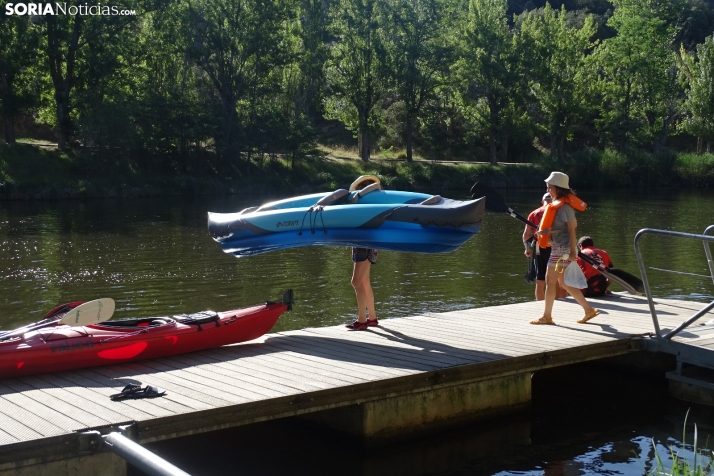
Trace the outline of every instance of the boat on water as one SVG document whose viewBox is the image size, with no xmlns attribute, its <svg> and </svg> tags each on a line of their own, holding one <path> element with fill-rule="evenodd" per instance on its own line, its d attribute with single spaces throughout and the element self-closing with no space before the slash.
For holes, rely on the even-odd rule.
<svg viewBox="0 0 714 476">
<path fill-rule="evenodd" d="M 484 215 L 485 199 L 467 200 L 454 200 L 435 195 L 401 191 L 381 190 L 377 187 L 367 187 L 362 190 L 350 191 L 343 189 L 328 193 L 318 193 L 275 201 L 233 213 L 208 213 L 208 227 L 210 235 L 220 244 L 223 251 L 239 258 L 277 250 L 303 246 L 345 246 L 394 251 L 426 253 L 444 253 L 456 250 L 479 230 Z"/>
<path fill-rule="evenodd" d="M 59 318 L 56 325 L 45 326 L 20 334 L 10 331 L 5 339 L 0 335 L 0 378 L 18 377 L 35 374 L 121 363 L 187 353 L 255 339 L 267 333 L 275 324 L 283 312 L 291 309 L 292 289 L 284 293 L 281 302 L 268 302 L 261 305 L 221 312 L 206 311 L 197 313 L 163 317 L 112 320 L 85 326 L 73 326 L 61 324 Z"/>
</svg>

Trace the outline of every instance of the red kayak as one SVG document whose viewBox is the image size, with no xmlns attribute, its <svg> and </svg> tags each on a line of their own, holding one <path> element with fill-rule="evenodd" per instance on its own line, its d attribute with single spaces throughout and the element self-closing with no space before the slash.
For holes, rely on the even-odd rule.
<svg viewBox="0 0 714 476">
<path fill-rule="evenodd" d="M 283 301 L 223 312 L 208 311 L 195 314 L 168 317 L 124 319 L 77 327 L 61 324 L 30 331 L 4 339 L 0 338 L 0 378 L 15 377 L 73 369 L 106 365 L 180 354 L 251 340 L 262 336 L 272 328 L 283 312 L 291 309 L 292 289 L 283 294 Z"/>
</svg>

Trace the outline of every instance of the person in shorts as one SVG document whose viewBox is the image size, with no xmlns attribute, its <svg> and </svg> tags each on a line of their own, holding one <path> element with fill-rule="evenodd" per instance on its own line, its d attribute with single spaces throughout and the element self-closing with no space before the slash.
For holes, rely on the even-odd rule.
<svg viewBox="0 0 714 476">
<path fill-rule="evenodd" d="M 353 273 L 351 282 L 356 294 L 358 309 L 358 316 L 357 320 L 345 326 L 351 330 L 365 330 L 373 326 L 378 326 L 378 322 L 375 307 L 373 290 L 370 281 L 370 274 L 371 266 L 377 262 L 378 250 L 366 248 L 352 248 Z M 350 187 L 350 191 L 360 190 L 373 183 L 379 183 L 379 179 L 375 176 L 360 176 Z"/>
<path fill-rule="evenodd" d="M 535 262 L 536 273 L 535 294 L 536 301 L 541 301 L 545 299 L 545 279 L 546 271 L 551 249 L 550 246 L 542 248 L 536 244 L 533 247 L 533 242 L 535 238 L 536 229 L 526 224 L 522 237 L 525 248 L 525 253 L 526 257 L 530 257 L 533 249 L 536 253 Z M 540 224 L 546 205 L 552 201 L 550 193 L 546 192 L 543 196 L 541 202 L 542 206 L 532 211 L 528 216 L 528 220 L 536 225 Z M 563 298 L 567 296 L 567 292 L 558 285 L 556 293 L 556 298 Z"/>
<path fill-rule="evenodd" d="M 577 222 L 575 215 L 575 210 L 570 204 L 570 198 L 575 198 L 574 193 L 570 188 L 568 176 L 561 172 L 552 172 L 546 180 L 547 190 L 553 199 L 552 206 L 558 209 L 551 224 L 545 223 L 547 211 L 542 220 L 540 228 L 549 227 L 537 233 L 550 237 L 551 253 L 547 264 L 546 277 L 545 305 L 543 314 L 540 318 L 529 321 L 533 324 L 555 324 L 552 317 L 552 312 L 556 295 L 556 288 L 558 283 L 568 292 L 583 309 L 586 314 L 576 322 L 585 323 L 601 313 L 592 307 L 585 298 L 580 290 L 569 286 L 565 284 L 563 271 L 571 261 L 576 261 L 578 251 L 576 234 Z"/>
</svg>

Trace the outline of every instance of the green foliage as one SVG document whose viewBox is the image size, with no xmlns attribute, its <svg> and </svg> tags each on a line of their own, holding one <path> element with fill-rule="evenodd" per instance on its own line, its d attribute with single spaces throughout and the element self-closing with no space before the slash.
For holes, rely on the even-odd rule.
<svg viewBox="0 0 714 476">
<path fill-rule="evenodd" d="M 537 108 L 534 121 L 540 129 L 550 137 L 550 154 L 563 154 L 565 141 L 572 139 L 577 129 L 580 128 L 586 115 L 590 85 L 592 78 L 585 66 L 587 54 L 595 45 L 590 41 L 597 29 L 592 17 L 587 17 L 581 28 L 572 28 L 567 25 L 567 14 L 564 7 L 558 12 L 546 4 L 545 9 L 528 12 L 520 18 L 518 41 L 518 48 L 522 53 L 523 68 L 528 71 L 526 81 Z"/>
<path fill-rule="evenodd" d="M 708 36 L 703 44 L 698 45 L 696 55 L 690 55 L 683 51 L 682 56 L 688 85 L 685 107 L 689 114 L 681 122 L 682 129 L 697 137 L 701 137 L 709 141 L 714 140 L 714 36 Z"/>
<path fill-rule="evenodd" d="M 396 97 L 403 105 L 404 119 L 399 122 L 405 124 L 404 139 L 406 146 L 406 160 L 412 161 L 412 143 L 414 128 L 425 103 L 433 98 L 437 87 L 445 82 L 453 50 L 448 32 L 454 8 L 448 0 L 417 0 L 416 2 L 404 0 L 386 0 L 385 5 L 387 20 L 386 60 L 388 73 L 394 86 Z"/>
<path fill-rule="evenodd" d="M 685 183 L 689 183 L 693 186 L 711 187 L 714 186 L 714 154 L 708 153 L 703 154 L 683 153 L 677 155 L 673 168 L 676 175 L 680 177 Z"/>
<path fill-rule="evenodd" d="M 347 128 L 357 133 L 359 154 L 363 160 L 369 160 L 372 141 L 369 134 L 375 132 L 378 119 L 373 112 L 374 106 L 383 98 L 387 85 L 387 75 L 385 66 L 384 31 L 384 14 L 377 0 L 338 0 L 331 9 L 329 30 L 335 39 L 329 50 L 329 56 L 326 66 L 329 95 L 325 104 L 326 116 L 344 122 Z"/>
<path fill-rule="evenodd" d="M 38 121 L 55 127 L 60 143 L 78 167 L 121 174 L 202 177 L 214 180 L 276 173 L 277 168 L 326 167 L 328 162 L 315 159 L 318 142 L 325 142 L 326 119 L 335 119 L 355 135 L 360 158 L 367 160 L 376 145 L 388 151 L 382 156 L 499 162 L 530 161 L 561 165 L 594 186 L 606 185 L 605 179 L 592 178 L 591 167 L 621 185 L 688 183 L 706 187 L 710 182 L 707 158 L 696 159 L 664 149 L 668 136 L 676 125 L 678 149 L 704 151 L 714 139 L 714 40 L 711 36 L 714 6 L 706 0 L 561 0 L 556 11 L 546 0 L 334 0 L 119 0 L 112 5 L 137 11 L 137 15 L 0 16 L 0 113 L 5 124 Z M 405 187 L 455 181 L 449 173 L 417 164 L 417 168 L 384 172 Z M 487 172 L 495 180 L 510 181 L 494 167 Z M 319 183 L 338 183 L 342 177 L 333 174 Z M 347 149 L 355 146 L 347 136 L 340 145 Z M 12 127 L 6 127 L 6 140 L 12 143 Z"/>
<path fill-rule="evenodd" d="M 599 67 L 601 71 L 598 87 L 602 100 L 599 125 L 608 143 L 624 148 L 633 145 L 637 147 L 651 145 L 656 152 L 660 151 L 669 132 L 669 128 L 680 112 L 681 106 L 680 92 L 676 80 L 676 60 L 672 45 L 678 30 L 673 24 L 682 6 L 682 1 L 660 0 L 614 0 L 615 10 L 607 24 L 618 33 L 614 37 L 604 40 L 591 58 Z"/>
<path fill-rule="evenodd" d="M 39 90 L 31 66 L 37 61 L 39 40 L 38 30 L 32 26 L 30 16 L 7 15 L 1 14 L 0 19 L 0 115 L 6 119 L 6 126 L 5 137 L 7 142 L 11 143 L 15 142 L 13 122 L 14 118 L 22 112 L 27 110 L 38 102 Z"/>
<path fill-rule="evenodd" d="M 681 448 L 669 446 L 669 457 L 671 461 L 671 467 L 664 463 L 661 458 L 654 440 L 652 440 L 655 455 L 656 467 L 647 473 L 647 476 L 709 476 L 714 473 L 714 451 L 699 446 L 697 424 L 694 425 L 694 433 L 692 445 L 687 445 L 686 440 L 686 426 L 689 410 L 685 418 L 682 439 Z M 681 450 L 688 446 L 691 446 L 691 461 L 688 457 L 680 455 Z"/>
<path fill-rule="evenodd" d="M 220 156 L 235 155 L 242 147 L 235 142 L 239 128 L 237 106 L 243 108 L 249 121 L 261 114 L 256 103 L 280 88 L 281 77 L 280 68 L 290 62 L 290 48 L 285 48 L 288 34 L 287 28 L 290 10 L 287 0 L 200 0 L 184 4 L 186 24 L 181 27 L 189 29 L 191 42 L 186 45 L 187 56 L 202 72 L 213 87 L 214 93 L 219 99 L 220 126 L 215 137 L 215 142 Z"/>
<path fill-rule="evenodd" d="M 516 59 L 517 48 L 509 28 L 505 14 L 507 5 L 505 0 L 470 0 L 468 13 L 461 27 L 462 38 L 459 47 L 459 58 L 454 65 L 462 107 L 466 116 L 478 129 L 480 133 L 488 137 L 490 161 L 495 164 L 498 159 L 496 153 L 497 142 L 506 140 L 511 129 L 514 107 L 521 84 Z"/>
</svg>

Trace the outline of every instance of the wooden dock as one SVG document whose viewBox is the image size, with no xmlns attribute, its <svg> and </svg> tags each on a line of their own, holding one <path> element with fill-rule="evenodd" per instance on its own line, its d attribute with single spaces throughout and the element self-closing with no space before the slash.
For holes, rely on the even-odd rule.
<svg viewBox="0 0 714 476">
<path fill-rule="evenodd" d="M 637 339 L 654 332 L 646 298 L 617 295 L 591 302 L 604 313 L 586 324 L 576 324 L 583 311 L 572 299 L 556 301 L 554 312 L 556 326 L 533 326 L 528 321 L 541 315 L 542 303 L 533 302 L 382 320 L 380 327 L 351 333 L 343 327 L 311 328 L 267 335 L 257 341 L 157 360 L 0 381 L 0 475 L 40 474 L 31 469 L 55 465 L 54 470 L 74 474 L 67 468 L 82 467 L 83 461 L 93 456 L 106 469 L 114 454 L 89 449 L 81 434 L 89 430 L 107 432 L 127 424 L 139 444 L 272 419 L 302 414 L 333 414 L 341 408 L 362 408 L 363 423 L 368 420 L 364 409 L 381 416 L 421 411 L 417 425 L 450 421 L 445 401 L 475 401 L 467 416 L 529 401 L 531 371 L 630 353 L 641 349 Z M 703 303 L 656 299 L 660 326 L 671 330 L 702 307 Z M 141 382 L 166 389 L 168 394 L 159 398 L 114 402 L 108 398 L 129 383 Z M 680 339 L 714 344 L 714 327 L 697 327 Z M 486 392 L 500 392 L 501 404 Z M 396 420 L 397 427 L 416 423 Z M 434 413 L 424 421 L 425 407 Z M 375 435 L 385 427 L 373 429 Z"/>
</svg>

